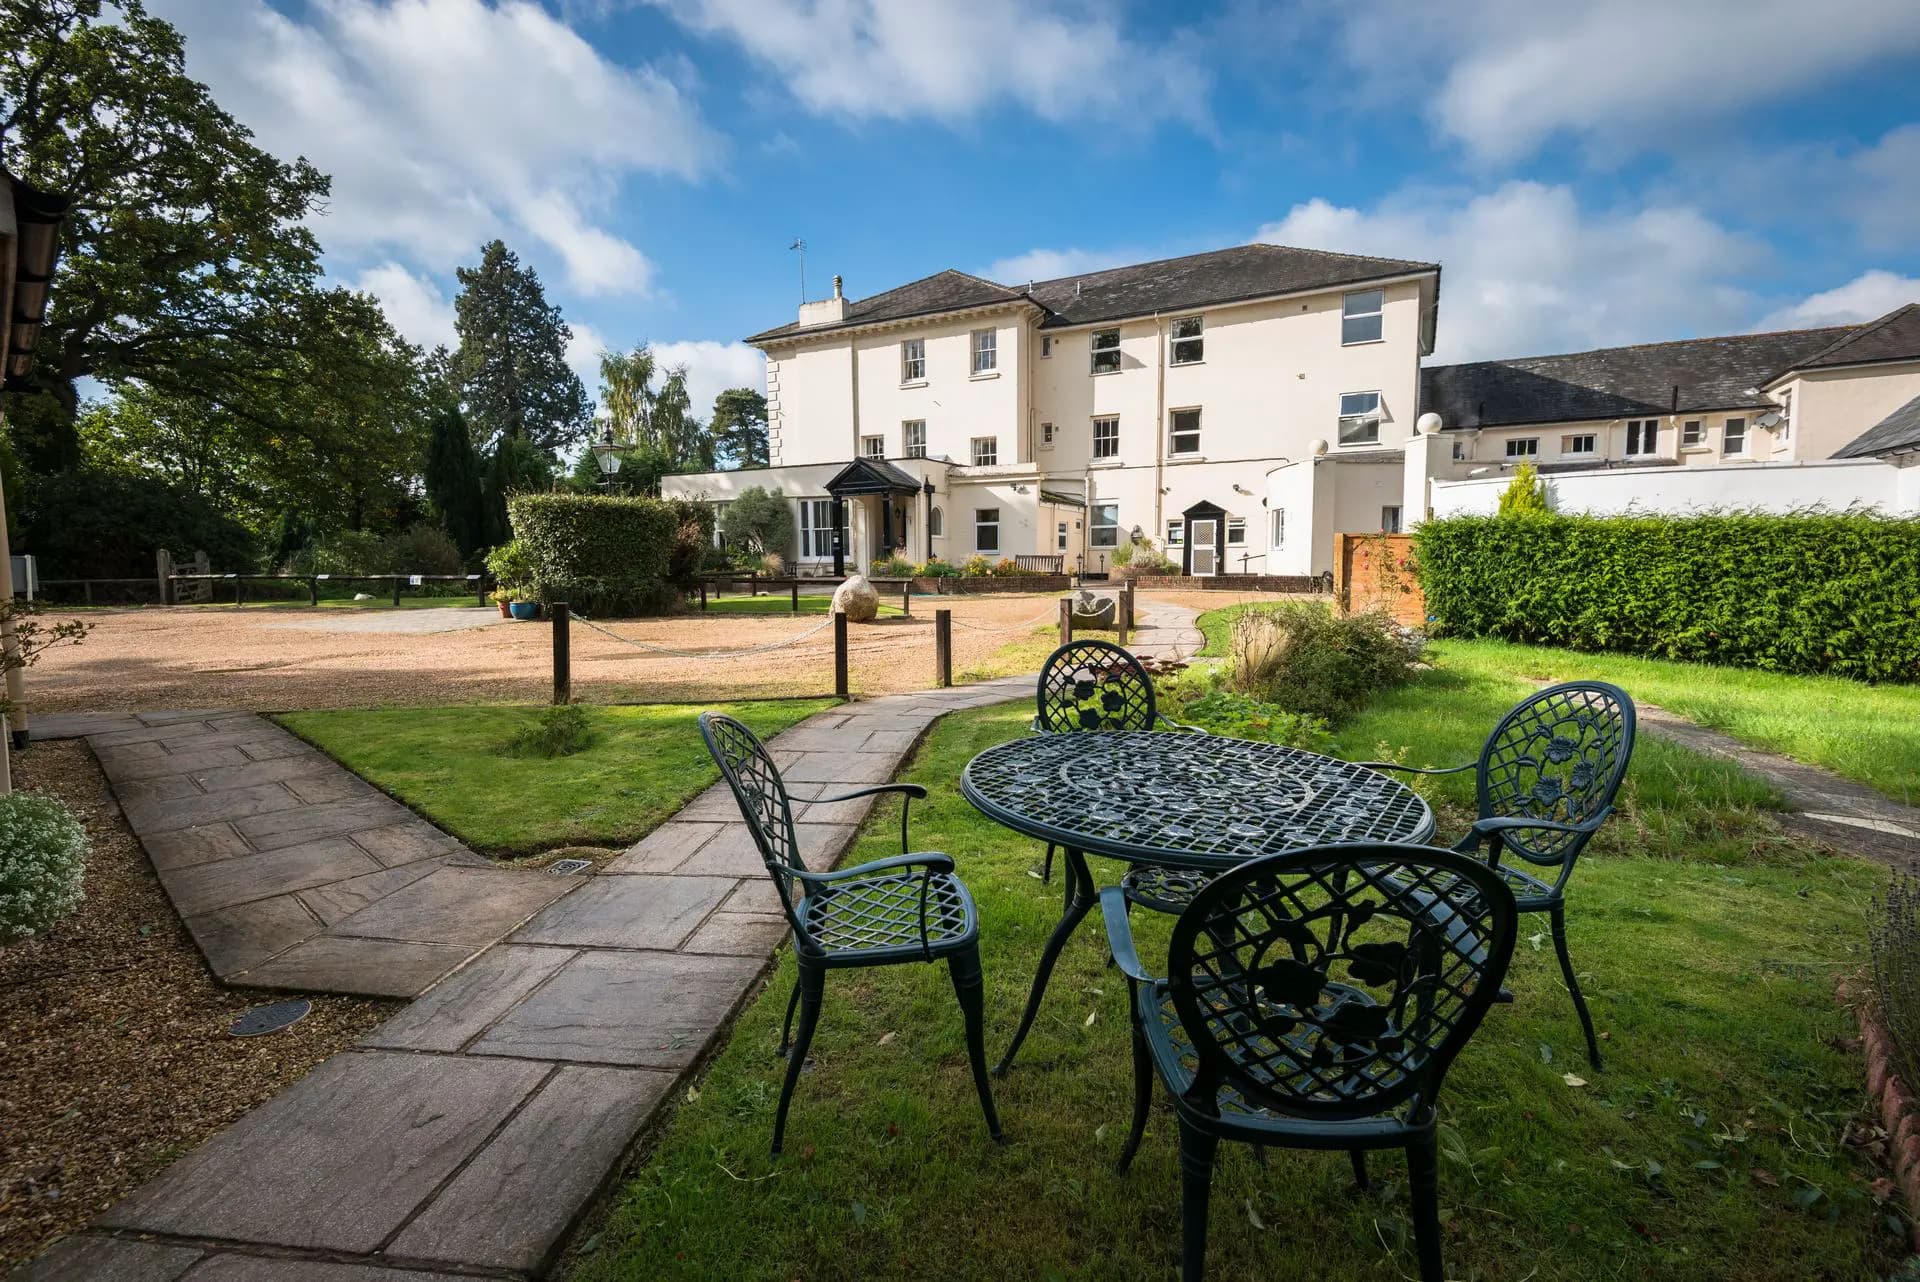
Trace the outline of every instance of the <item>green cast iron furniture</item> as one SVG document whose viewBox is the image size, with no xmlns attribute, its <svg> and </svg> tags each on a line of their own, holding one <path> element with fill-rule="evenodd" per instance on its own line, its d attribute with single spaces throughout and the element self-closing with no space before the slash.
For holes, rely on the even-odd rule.
<svg viewBox="0 0 1920 1282">
<path fill-rule="evenodd" d="M 946 960 L 964 1018 L 970 1063 L 989 1132 L 997 1142 L 1003 1137 L 987 1077 L 983 1043 L 983 984 L 975 906 L 947 854 L 908 851 L 906 807 L 927 794 L 918 784 L 890 783 L 816 800 L 824 804 L 891 792 L 903 795 L 902 855 L 831 872 L 812 872 L 802 862 L 788 792 L 766 748 L 744 723 L 723 715 L 704 712 L 698 719 L 702 737 L 732 791 L 772 879 L 793 933 L 799 976 L 786 1016 L 780 1052 L 789 1060 L 775 1120 L 771 1152 L 780 1153 L 790 1102 L 817 1024 L 828 970 Z M 798 1034 L 791 1037 L 796 1004 L 800 1015 Z"/>
<path fill-rule="evenodd" d="M 1477 820 L 1453 849 L 1481 855 L 1512 890 L 1521 913 L 1548 912 L 1557 957 L 1584 1033 L 1591 1064 L 1598 1071 L 1602 1063 L 1593 1023 L 1570 958 L 1565 932 L 1565 889 L 1581 851 L 1608 817 L 1632 755 L 1637 717 L 1633 700 L 1622 688 L 1603 682 L 1567 682 L 1544 688 L 1517 705 L 1493 728 L 1477 761 L 1445 769 L 1424 769 L 1387 762 L 1359 763 L 1376 770 L 1435 775 L 1477 770 Z M 1539 876 L 1501 860 L 1510 854 L 1543 871 Z"/>
<path fill-rule="evenodd" d="M 1513 893 L 1488 864 L 1456 852 L 1409 844 L 1327 845 L 1253 860 L 1218 875 L 1196 892 L 1172 928 L 1166 978 L 1149 976 L 1138 958 L 1121 887 L 1101 892 L 1111 953 L 1130 983 L 1135 1078 L 1134 1117 L 1118 1163 L 1124 1173 L 1142 1142 L 1156 1074 L 1172 1097 L 1178 1124 L 1182 1189 L 1182 1277 L 1197 1282 L 1203 1275 L 1212 1166 L 1219 1141 L 1349 1152 L 1357 1182 L 1368 1188 L 1366 1150 L 1403 1147 L 1408 1154 L 1412 1214 L 1421 1278 L 1442 1281 L 1435 1101 L 1447 1069 L 1474 1032 L 1499 990 L 1515 943 L 1517 915 Z"/>
</svg>

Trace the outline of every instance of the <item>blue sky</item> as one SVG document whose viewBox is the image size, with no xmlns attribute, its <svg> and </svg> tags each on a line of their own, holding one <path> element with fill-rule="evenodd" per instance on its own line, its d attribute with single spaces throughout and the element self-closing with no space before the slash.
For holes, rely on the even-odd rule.
<svg viewBox="0 0 1920 1282">
<path fill-rule="evenodd" d="M 858 297 L 952 265 L 1011 283 L 1261 239 L 1443 263 L 1439 360 L 1523 354 L 1870 317 L 1920 296 L 1920 7 L 1907 0 L 1583 0 L 1393 0 L 1180 6 L 1047 0 L 148 0 L 187 33 L 189 68 L 276 153 L 306 155 L 335 177 L 334 200 L 316 224 L 333 277 L 376 293 L 404 333 L 424 343 L 450 336 L 453 270 L 497 234 L 536 267 L 577 332 L 571 359 L 587 374 L 598 348 L 647 341 L 692 369 L 695 397 L 759 378 L 759 356 L 737 339 L 790 318 L 800 290 L 794 237 L 805 238 L 808 293 L 821 297 L 835 272 Z"/>
</svg>

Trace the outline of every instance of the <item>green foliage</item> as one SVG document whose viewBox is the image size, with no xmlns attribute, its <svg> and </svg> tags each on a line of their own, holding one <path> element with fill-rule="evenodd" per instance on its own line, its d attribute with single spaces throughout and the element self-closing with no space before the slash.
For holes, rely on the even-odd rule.
<svg viewBox="0 0 1920 1282">
<path fill-rule="evenodd" d="M 458 575 L 466 572 L 465 558 L 445 531 L 434 525 L 421 523 L 389 535 L 383 540 L 382 555 L 388 568 L 381 572 L 432 575 Z"/>
<path fill-rule="evenodd" d="M 542 602 L 566 601 L 588 616 L 642 615 L 666 613 L 676 604 L 681 590 L 672 577 L 677 550 L 683 547 L 684 513 L 675 505 L 650 498 L 552 494 L 520 494 L 509 500 L 512 527 L 531 567 L 529 590 Z M 688 565 L 697 564 L 697 551 L 688 558 Z"/>
<path fill-rule="evenodd" d="M 1498 514 L 1504 517 L 1529 517 L 1549 514 L 1552 510 L 1548 504 L 1545 485 L 1533 463 L 1523 461 L 1514 468 L 1509 485 L 1498 498 Z"/>
<path fill-rule="evenodd" d="M 17 791 L 0 797 L 0 945 L 11 944 L 44 931 L 75 909 L 83 897 L 84 864 L 91 847 L 85 829 L 58 799 Z"/>
<path fill-rule="evenodd" d="M 502 590 L 511 593 L 530 590 L 534 574 L 533 562 L 520 539 L 514 539 L 492 549 L 485 557 L 486 569 Z"/>
<path fill-rule="evenodd" d="M 1178 572 L 1180 566 L 1151 541 L 1125 542 L 1114 549 L 1111 558 L 1111 564 L 1117 568 L 1129 569 L 1133 574 L 1173 574 Z"/>
<path fill-rule="evenodd" d="M 367 530 L 338 530 L 320 537 L 314 544 L 295 553 L 289 564 L 291 573 L 339 576 L 401 574 L 457 575 L 465 572 L 464 560 L 443 530 L 424 523 L 386 536 Z"/>
<path fill-rule="evenodd" d="M 880 577 L 910 577 L 917 571 L 912 559 L 896 554 L 873 561 L 870 567 L 871 574 Z"/>
<path fill-rule="evenodd" d="M 918 566 L 914 573 L 919 577 L 939 579 L 946 578 L 959 577 L 961 571 L 950 563 L 939 558 L 933 558 Z"/>
<path fill-rule="evenodd" d="M 1361 613 L 1341 616 L 1316 603 L 1292 602 L 1242 615 L 1233 626 L 1228 683 L 1232 690 L 1288 712 L 1303 714 L 1334 724 L 1358 711 L 1375 693 L 1403 684 L 1411 677 L 1421 656 L 1424 641 L 1398 627 L 1385 614 Z"/>
<path fill-rule="evenodd" d="M 674 544 L 669 558 L 667 574 L 668 580 L 675 588 L 684 591 L 693 589 L 710 555 L 715 552 L 715 519 L 712 505 L 703 501 L 677 498 L 664 500 L 676 521 Z"/>
<path fill-rule="evenodd" d="M 985 555 L 975 554 L 961 564 L 960 573 L 962 577 L 989 577 L 993 571 L 993 563 Z"/>
<path fill-rule="evenodd" d="M 772 552 L 785 555 L 790 552 L 794 537 L 793 517 L 787 499 L 764 487 L 750 487 L 729 503 L 721 519 L 721 530 L 730 547 L 754 553 Z"/>
<path fill-rule="evenodd" d="M 492 447 L 504 440 L 523 440 L 547 455 L 583 441 L 590 428 L 591 402 L 579 379 L 565 361 L 565 349 L 572 335 L 558 308 L 548 303 L 537 273 L 497 239 L 482 247 L 479 266 L 456 269 L 461 291 L 455 303 L 455 326 L 460 340 L 451 369 L 476 439 Z"/>
<path fill-rule="evenodd" d="M 1225 674 L 1217 665 L 1203 668 L 1190 668 L 1172 677 L 1155 680 L 1156 692 L 1162 711 L 1177 722 L 1199 726 L 1213 734 L 1275 743 L 1313 751 L 1327 752 L 1330 741 L 1327 724 L 1322 718 L 1293 712 L 1225 688 Z"/>
<path fill-rule="evenodd" d="M 724 390 L 716 396 L 708 429 L 713 440 L 716 464 L 727 468 L 763 467 L 769 464 L 768 412 L 766 397 L 757 390 L 741 387 Z"/>
<path fill-rule="evenodd" d="M 489 534 L 479 457 L 474 450 L 466 420 L 456 405 L 444 405 L 433 417 L 430 428 L 423 483 L 429 503 L 462 556 L 470 556 L 485 545 Z"/>
<path fill-rule="evenodd" d="M 1453 633 L 1801 673 L 1825 672 L 1877 680 L 1920 680 L 1920 519 L 1849 513 L 1589 517 L 1552 515 L 1526 518 L 1456 517 L 1422 523 L 1415 536 L 1428 610 L 1438 628 Z"/>
<path fill-rule="evenodd" d="M 15 550 L 37 555 L 45 577 L 131 577 L 154 574 L 156 549 L 164 547 L 180 558 L 190 558 L 195 551 L 206 550 L 215 572 L 256 570 L 259 550 L 250 530 L 203 498 L 156 475 L 92 468 L 37 478 L 22 496 L 18 518 L 22 533 Z"/>
<path fill-rule="evenodd" d="M 386 573 L 384 540 L 379 534 L 364 530 L 342 530 L 322 537 L 305 555 L 296 558 L 293 572 L 336 576 Z"/>
<path fill-rule="evenodd" d="M 594 736 L 584 707 L 576 704 L 565 704 L 542 709 L 513 732 L 505 747 L 507 755 L 518 757 L 558 758 L 574 755 L 592 746 Z"/>
</svg>

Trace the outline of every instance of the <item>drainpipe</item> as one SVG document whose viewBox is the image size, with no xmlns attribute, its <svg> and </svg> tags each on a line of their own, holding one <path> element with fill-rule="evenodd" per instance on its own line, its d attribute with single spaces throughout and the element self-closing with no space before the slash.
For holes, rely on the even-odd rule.
<svg viewBox="0 0 1920 1282">
<path fill-rule="evenodd" d="M 1165 401 L 1165 360 L 1166 338 L 1162 316 L 1157 311 L 1153 316 L 1156 340 L 1156 411 L 1154 433 L 1154 452 L 1155 458 L 1153 507 L 1154 517 L 1150 538 L 1157 537 L 1163 529 L 1165 440 L 1167 432 Z"/>
</svg>

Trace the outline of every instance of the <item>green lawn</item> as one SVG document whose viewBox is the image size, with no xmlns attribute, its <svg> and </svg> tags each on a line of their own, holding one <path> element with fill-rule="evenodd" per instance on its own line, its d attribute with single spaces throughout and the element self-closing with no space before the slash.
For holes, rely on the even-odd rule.
<svg viewBox="0 0 1920 1282">
<path fill-rule="evenodd" d="M 1842 1146 L 1843 1128 L 1861 1105 L 1860 1059 L 1841 1048 L 1851 1024 L 1833 1000 L 1834 977 L 1864 962 L 1866 903 L 1885 881 L 1880 867 L 1824 854 L 1780 832 L 1767 809 L 1769 794 L 1724 764 L 1643 738 L 1619 813 L 1573 880 L 1570 936 L 1609 1059 L 1592 1073 L 1541 922 L 1525 919 L 1511 981 L 1518 1002 L 1495 1010 L 1453 1071 L 1443 1101 L 1442 1201 L 1449 1278 L 1877 1279 L 1894 1267 L 1902 1239 L 1867 1189 L 1876 1174 Z M 1177 1266 L 1179 1207 L 1174 1127 L 1161 1106 L 1130 1177 L 1112 1173 L 1131 1098 L 1124 989 L 1091 922 L 1065 951 L 1040 1019 L 1011 1076 L 995 1084 L 1010 1146 L 987 1141 L 966 1067 L 960 1016 L 944 971 L 924 965 L 835 974 L 779 1163 L 765 1152 L 783 1064 L 773 1054 L 795 969 L 785 955 L 768 991 L 742 1015 L 727 1045 L 574 1262 L 574 1279 L 1167 1278 Z M 1225 1145 L 1214 1184 L 1210 1277 L 1362 1279 L 1413 1276 L 1402 1161 L 1377 1157 L 1378 1196 L 1354 1191 L 1344 1155 L 1278 1151 L 1263 1171 L 1244 1149 Z M 981 905 L 990 1057 L 1006 1045 L 1060 896 L 1030 877 L 1038 847 L 985 821 L 956 794 L 957 775 L 978 750 L 1025 732 L 1028 708 L 1017 704 L 947 718 L 922 747 L 907 775 L 934 794 L 913 810 L 915 848 L 950 851 Z M 1441 668 L 1384 697 L 1337 736 L 1342 753 L 1449 762 L 1470 756 L 1521 680 L 1443 661 Z M 874 814 L 847 863 L 897 853 L 897 810 Z M 1462 827 L 1457 780 L 1434 792 L 1443 835 Z M 1160 957 L 1165 923 L 1137 914 L 1149 967 Z"/>
<path fill-rule="evenodd" d="M 1874 788 L 1905 804 L 1920 805 L 1920 685 L 1868 684 L 1840 677 L 1796 675 L 1483 640 L 1450 639 L 1434 643 L 1432 653 L 1450 669 L 1544 680 L 1601 679 L 1620 685 L 1639 700 L 1653 703 L 1758 747 L 1825 768 Z M 1202 654 L 1225 654 L 1234 618 L 1257 605 L 1235 605 L 1201 615 L 1199 622 L 1210 643 Z"/>
<path fill-rule="evenodd" d="M 501 749 L 517 728 L 532 720 L 539 710 L 525 707 L 457 707 L 299 712 L 281 715 L 280 722 L 475 848 L 491 854 L 522 854 L 564 845 L 623 845 L 639 839 L 719 777 L 694 725 L 700 705 L 585 706 L 595 739 L 583 753 L 552 759 L 508 756 Z M 768 737 L 833 703 L 817 699 L 717 705 Z"/>
</svg>

